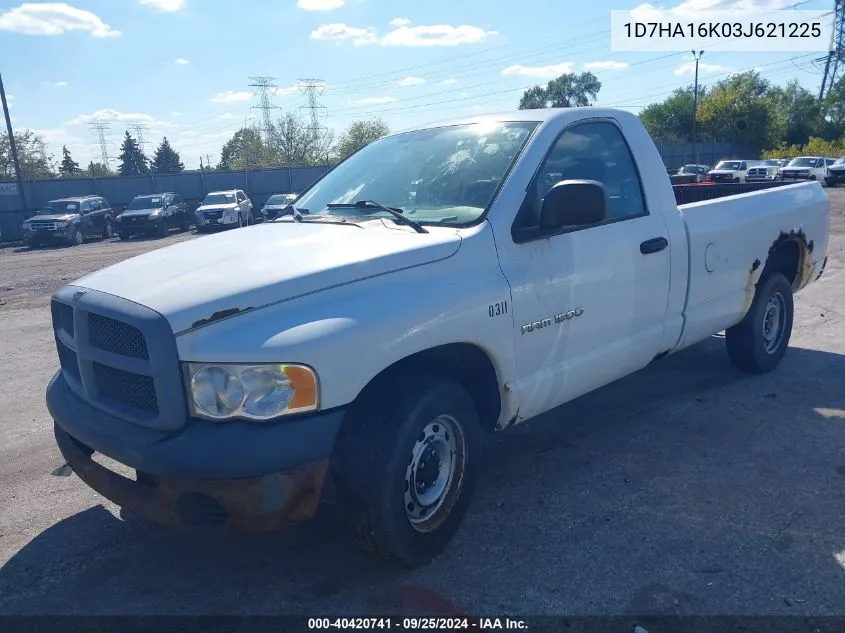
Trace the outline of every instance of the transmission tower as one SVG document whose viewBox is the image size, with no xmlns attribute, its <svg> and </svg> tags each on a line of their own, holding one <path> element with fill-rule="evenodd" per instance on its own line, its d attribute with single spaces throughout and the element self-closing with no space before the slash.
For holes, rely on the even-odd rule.
<svg viewBox="0 0 845 633">
<path fill-rule="evenodd" d="M 110 124 L 99 122 L 90 124 L 91 129 L 95 132 L 101 152 L 101 162 L 110 170 L 110 161 L 108 151 L 108 143 L 107 136 L 110 131 Z"/>
<path fill-rule="evenodd" d="M 322 143 L 326 129 L 320 125 L 320 119 L 321 115 L 325 114 L 326 108 L 317 102 L 325 88 L 325 83 L 321 80 L 308 78 L 298 80 L 300 91 L 306 96 L 306 105 L 300 107 L 308 110 L 309 128 L 313 139 L 317 140 Z"/>
<path fill-rule="evenodd" d="M 833 45 L 827 56 L 818 61 L 825 61 L 824 74 L 819 95 L 819 100 L 823 99 L 832 89 L 838 80 L 845 76 L 845 0 L 834 0 L 834 38 Z"/>
<path fill-rule="evenodd" d="M 265 138 L 265 143 L 270 144 L 272 135 L 273 127 L 271 112 L 280 108 L 274 105 L 270 101 L 270 96 L 274 96 L 278 86 L 273 82 L 277 79 L 275 77 L 257 76 L 259 77 L 248 77 L 252 82 L 249 87 L 256 88 L 259 98 L 259 105 L 251 108 L 261 110 L 262 126 Z"/>
<path fill-rule="evenodd" d="M 146 147 L 145 134 L 148 130 L 148 126 L 144 124 L 133 124 L 129 126 L 135 133 L 137 140 L 138 144 L 142 151 L 146 154 Z"/>
</svg>

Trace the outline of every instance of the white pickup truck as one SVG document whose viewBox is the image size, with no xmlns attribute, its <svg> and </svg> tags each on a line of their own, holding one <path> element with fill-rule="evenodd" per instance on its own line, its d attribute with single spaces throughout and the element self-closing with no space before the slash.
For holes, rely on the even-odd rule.
<svg viewBox="0 0 845 633">
<path fill-rule="evenodd" d="M 47 387 L 46 398 L 60 451 L 74 472 L 100 494 L 148 519 L 192 529 L 264 530 L 311 517 L 330 492 L 356 538 L 370 550 L 406 566 L 425 564 L 445 548 L 464 518 L 482 463 L 482 433 L 507 429 L 724 330 L 728 357 L 741 371 L 766 372 L 777 366 L 789 346 L 795 293 L 822 275 L 828 239 L 829 201 L 820 184 L 807 182 L 678 206 L 659 153 L 636 115 L 612 109 L 538 109 L 456 121 L 384 137 L 354 154 L 310 186 L 282 218 L 253 227 L 185 242 L 127 260 L 69 284 L 55 294 L 51 307 L 60 368 Z M 131 479 L 91 459 L 98 452 L 136 471 Z M 222 263 L 239 269 L 240 275 L 213 275 Z"/>
</svg>

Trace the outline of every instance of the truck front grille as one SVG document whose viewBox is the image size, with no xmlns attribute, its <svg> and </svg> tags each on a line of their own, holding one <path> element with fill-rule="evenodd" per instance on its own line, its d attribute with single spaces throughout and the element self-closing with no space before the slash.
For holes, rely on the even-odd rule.
<svg viewBox="0 0 845 633">
<path fill-rule="evenodd" d="M 30 223 L 31 229 L 37 231 L 55 231 L 57 228 L 55 221 L 34 221 Z"/>
<path fill-rule="evenodd" d="M 160 314 L 135 303 L 107 294 L 67 285 L 54 296 L 51 306 L 54 333 L 61 370 L 70 389 L 80 398 L 91 405 L 127 422 L 162 430 L 179 428 L 185 422 L 186 410 L 181 371 L 174 335 L 167 320 Z"/>
<path fill-rule="evenodd" d="M 107 317 L 92 313 L 88 318 L 88 328 L 89 340 L 92 347 L 113 353 L 134 358 L 148 360 L 149 356 L 146 340 L 139 329 L 126 323 Z"/>
<path fill-rule="evenodd" d="M 202 212 L 203 219 L 207 220 L 212 219 L 218 219 L 222 218 L 223 212 L 222 210 L 214 210 L 210 211 L 206 211 Z"/>
<path fill-rule="evenodd" d="M 100 395 L 113 400 L 127 406 L 154 414 L 158 414 L 158 404 L 154 382 L 151 377 L 135 374 L 95 362 L 93 362 L 93 370 L 97 388 Z"/>
</svg>

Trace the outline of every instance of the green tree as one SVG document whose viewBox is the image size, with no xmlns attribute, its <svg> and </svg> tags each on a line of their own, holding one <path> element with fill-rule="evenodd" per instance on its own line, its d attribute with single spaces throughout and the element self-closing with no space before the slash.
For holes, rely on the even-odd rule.
<svg viewBox="0 0 845 633">
<path fill-rule="evenodd" d="M 842 139 L 845 135 L 845 76 L 842 76 L 832 87 L 826 96 L 822 106 L 822 136 L 826 139 L 831 140 Z"/>
<path fill-rule="evenodd" d="M 593 104 L 601 88 L 601 83 L 593 73 L 589 72 L 581 73 L 564 73 L 557 78 L 549 81 L 545 88 L 539 85 L 528 89 L 524 92 L 520 100 L 519 109 L 563 108 L 588 106 Z"/>
<path fill-rule="evenodd" d="M 776 107 L 771 94 L 771 84 L 755 71 L 749 71 L 744 73 L 734 75 L 715 84 L 701 101 L 698 110 L 698 120 L 705 134 L 713 138 L 740 143 L 751 149 L 760 150 L 772 146 L 780 139 L 782 132 L 777 129 Z"/>
<path fill-rule="evenodd" d="M 118 169 L 118 173 L 122 176 L 145 174 L 149 174 L 150 172 L 148 160 L 135 139 L 134 139 L 127 130 L 121 148 L 121 152 L 118 158 L 120 162 Z"/>
<path fill-rule="evenodd" d="M 176 173 L 184 171 L 184 164 L 181 162 L 179 153 L 174 150 L 165 136 L 155 151 L 152 162 L 152 168 L 155 173 Z"/>
<path fill-rule="evenodd" d="M 336 148 L 337 159 L 342 160 L 374 141 L 390 134 L 390 129 L 386 122 L 378 117 L 367 121 L 354 121 L 341 136 Z"/>
<path fill-rule="evenodd" d="M 88 175 L 93 178 L 99 178 L 112 176 L 116 175 L 108 166 L 101 162 L 90 161 L 87 169 Z"/>
<path fill-rule="evenodd" d="M 29 130 L 25 130 L 15 133 L 16 149 L 21 170 L 21 174 L 24 179 L 50 179 L 56 176 L 52 158 L 47 152 L 45 143 L 42 137 Z M 15 178 L 14 166 L 11 155 L 11 149 L 8 135 L 0 133 L 0 180 L 11 180 Z"/>
<path fill-rule="evenodd" d="M 773 102 L 775 118 L 773 133 L 780 136 L 783 141 L 789 145 L 802 145 L 807 143 L 811 137 L 819 135 L 822 129 L 822 110 L 821 105 L 815 95 L 801 86 L 797 80 L 792 80 L 784 87 L 774 87 L 768 93 Z"/>
<path fill-rule="evenodd" d="M 693 112 L 694 106 L 694 87 L 685 87 L 676 90 L 662 102 L 652 104 L 643 109 L 639 116 L 641 121 L 653 139 L 657 141 L 682 142 L 691 141 L 692 137 Z M 699 99 L 701 100 L 706 93 L 706 89 L 699 85 Z"/>
<path fill-rule="evenodd" d="M 279 164 L 287 166 L 308 165 L 313 163 L 314 155 L 318 149 L 317 139 L 301 116 L 296 113 L 286 113 L 277 120 L 272 129 L 271 152 L 274 158 L 278 160 Z"/>
<path fill-rule="evenodd" d="M 273 163 L 271 153 L 265 144 L 257 130 L 253 128 L 240 128 L 224 145 L 221 151 L 221 158 L 217 168 L 223 170 L 242 170 L 248 167 L 253 168 L 270 167 Z"/>
<path fill-rule="evenodd" d="M 82 170 L 79 168 L 79 164 L 75 161 L 73 159 L 69 150 L 63 144 L 62 153 L 63 157 L 59 168 L 59 172 L 63 178 L 67 178 L 76 176 L 80 174 Z"/>
</svg>

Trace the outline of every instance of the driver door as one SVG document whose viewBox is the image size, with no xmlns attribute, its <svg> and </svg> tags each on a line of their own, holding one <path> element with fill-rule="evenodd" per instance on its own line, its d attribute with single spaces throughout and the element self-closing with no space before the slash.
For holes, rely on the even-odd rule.
<svg viewBox="0 0 845 633">
<path fill-rule="evenodd" d="M 80 206 L 81 226 L 81 230 L 85 238 L 93 237 L 96 233 L 94 226 L 94 219 L 92 211 L 92 202 L 87 200 L 82 202 Z"/>
</svg>

